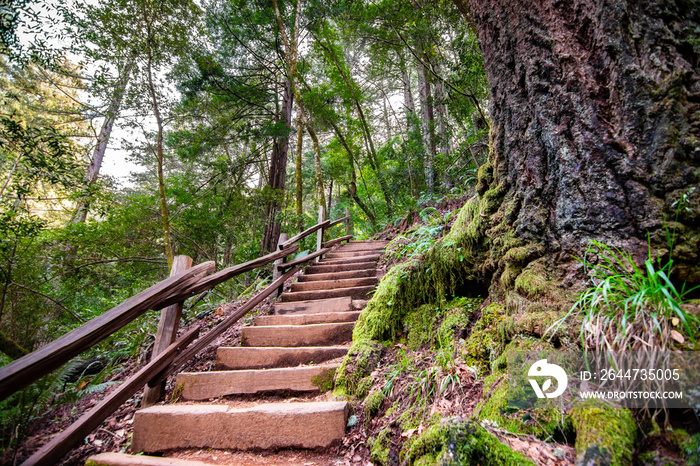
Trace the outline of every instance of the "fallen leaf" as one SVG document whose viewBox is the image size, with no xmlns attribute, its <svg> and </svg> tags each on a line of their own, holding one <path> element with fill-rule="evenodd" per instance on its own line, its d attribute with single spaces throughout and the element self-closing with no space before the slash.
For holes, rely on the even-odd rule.
<svg viewBox="0 0 700 466">
<path fill-rule="evenodd" d="M 672 324 L 673 326 L 677 326 L 680 322 L 679 318 L 675 317 L 673 318 L 672 319 Z"/>
<path fill-rule="evenodd" d="M 414 434 L 417 429 L 415 428 L 411 428 L 413 429 L 409 429 L 401 434 L 401 437 L 408 438 L 409 438 Z"/>
<path fill-rule="evenodd" d="M 675 330 L 671 330 L 671 338 L 681 344 L 685 343 L 685 339 L 684 338 L 679 332 Z"/>
</svg>

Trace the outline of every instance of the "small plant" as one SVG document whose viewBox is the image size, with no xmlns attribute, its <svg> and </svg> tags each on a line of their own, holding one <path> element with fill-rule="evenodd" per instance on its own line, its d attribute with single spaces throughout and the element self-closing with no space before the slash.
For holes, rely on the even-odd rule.
<svg viewBox="0 0 700 466">
<path fill-rule="evenodd" d="M 637 266 L 629 253 L 608 246 L 593 240 L 583 259 L 579 259 L 592 274 L 593 286 L 582 293 L 568 314 L 553 326 L 558 326 L 565 319 L 574 314 L 583 314 L 581 333 L 582 346 L 586 349 L 601 351 L 634 350 L 671 350 L 676 343 L 681 345 L 686 342 L 682 332 L 694 343 L 700 321 L 681 307 L 687 294 L 696 289 L 686 290 L 684 285 L 678 291 L 669 278 L 673 263 L 672 258 L 664 265 L 658 258 L 655 262 L 650 254 L 643 267 Z M 599 261 L 594 264 L 588 260 L 589 254 L 598 257 Z"/>
</svg>

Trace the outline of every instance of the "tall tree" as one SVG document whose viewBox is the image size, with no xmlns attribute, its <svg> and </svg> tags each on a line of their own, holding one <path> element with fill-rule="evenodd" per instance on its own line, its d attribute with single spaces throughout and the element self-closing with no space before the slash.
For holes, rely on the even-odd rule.
<svg viewBox="0 0 700 466">
<path fill-rule="evenodd" d="M 314 155 L 317 198 L 319 206 L 325 208 L 326 204 L 321 162 L 320 143 L 316 132 L 303 102 L 298 68 L 299 56 L 300 25 L 302 10 L 302 0 L 295 0 L 292 10 L 293 20 L 293 26 L 290 32 L 287 32 L 279 5 L 277 0 L 272 0 L 273 2 L 276 19 L 285 49 L 285 60 L 287 65 L 289 78 L 291 82 L 297 102 L 297 107 L 299 116 L 312 140 Z"/>
<path fill-rule="evenodd" d="M 454 1 L 476 24 L 491 91 L 492 144 L 487 167 L 482 172 L 479 192 L 483 196 L 489 188 L 490 202 L 501 201 L 496 212 L 483 212 L 500 232 L 518 239 L 510 246 L 533 245 L 521 266 L 544 254 L 549 260 L 579 254 L 591 238 L 625 249 L 640 261 L 647 255 L 647 240 L 661 252 L 666 248 L 664 223 L 671 224 L 678 236 L 675 251 L 678 279 L 700 283 L 697 252 L 700 248 L 700 190 L 694 189 L 699 183 L 700 126 L 697 116 L 700 106 L 700 11 L 696 1 L 680 0 L 621 2 L 609 0 L 578 0 L 564 4 L 553 0 L 513 2 L 490 0 Z M 493 257 L 492 268 L 503 284 L 512 283 L 512 274 L 503 274 L 503 267 L 516 258 L 494 240 L 490 243 Z M 678 202 L 683 197 L 688 203 L 677 213 Z"/>
</svg>

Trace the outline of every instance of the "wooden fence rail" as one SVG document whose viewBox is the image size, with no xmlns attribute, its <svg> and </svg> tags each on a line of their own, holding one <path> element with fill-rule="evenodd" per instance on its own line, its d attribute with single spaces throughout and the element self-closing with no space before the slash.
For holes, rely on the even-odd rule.
<svg viewBox="0 0 700 466">
<path fill-rule="evenodd" d="M 51 465 L 68 452 L 115 410 L 143 386 L 156 387 L 198 353 L 207 347 L 227 329 L 274 292 L 281 289 L 285 281 L 298 272 L 298 265 L 319 258 L 330 250 L 330 246 L 350 239 L 351 221 L 350 216 L 334 221 L 324 220 L 325 213 L 322 207 L 319 213 L 319 223 L 288 240 L 280 242 L 280 250 L 245 263 L 236 265 L 214 273 L 215 265 L 211 261 L 189 268 L 191 260 L 181 256 L 183 271 L 172 276 L 139 293 L 94 319 L 41 348 L 0 368 L 0 401 L 64 364 L 74 357 L 101 341 L 150 309 L 157 310 L 181 303 L 187 298 L 208 290 L 238 275 L 275 262 L 273 282 L 203 336 L 199 336 L 199 326 L 190 329 L 160 353 L 155 351 L 150 362 L 76 422 L 29 458 L 23 465 Z M 299 250 L 298 242 L 315 232 L 318 236 L 316 252 L 284 264 L 284 259 Z M 157 339 L 173 339 L 179 325 L 179 320 L 164 312 L 161 318 L 169 322 L 160 322 Z M 323 236 L 325 230 L 345 221 L 347 235 L 324 243 Z M 157 393 L 150 396 L 150 404 L 158 397 Z"/>
</svg>

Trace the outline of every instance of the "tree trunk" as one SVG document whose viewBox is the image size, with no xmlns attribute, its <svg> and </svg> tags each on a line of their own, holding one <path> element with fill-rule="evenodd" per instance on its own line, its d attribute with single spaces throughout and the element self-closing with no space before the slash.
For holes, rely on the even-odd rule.
<svg viewBox="0 0 700 466">
<path fill-rule="evenodd" d="M 427 192 L 432 194 L 435 189 L 435 159 L 437 151 L 435 136 L 435 128 L 433 102 L 431 89 L 430 76 L 423 63 L 418 62 L 419 86 L 419 95 L 421 107 L 421 118 L 420 120 L 426 156 L 425 161 L 425 172 Z"/>
<path fill-rule="evenodd" d="M 286 174 L 288 155 L 289 139 L 288 135 L 276 137 L 273 144 L 270 163 L 268 184 L 275 196 L 283 194 L 285 189 Z M 263 241 L 262 246 L 264 251 L 269 252 L 276 250 L 281 225 L 278 216 L 280 205 L 275 197 L 266 208 L 267 223 L 263 234 Z M 291 128 L 292 124 L 293 90 L 291 82 L 288 78 L 284 84 L 283 98 L 282 103 L 281 115 L 277 115 L 276 122 L 282 121 L 286 128 Z"/>
<path fill-rule="evenodd" d="M 681 0 L 660 2 L 648 0 L 630 2 L 583 0 L 562 3 L 554 0 L 511 2 L 492 0 L 471 0 L 469 4 L 477 29 L 491 92 L 492 144 L 488 163 L 480 177 L 479 192 L 483 198 L 500 199 L 500 207 L 490 219 L 500 232 L 512 232 L 521 244 L 538 244 L 540 253 L 555 258 L 578 256 L 592 238 L 626 250 L 640 261 L 647 257 L 647 233 L 654 248 L 667 248 L 664 227 L 665 220 L 678 234 L 674 257 L 678 279 L 700 283 L 700 190 L 690 190 L 700 182 L 700 75 L 697 25 L 700 21 L 700 11 L 694 3 Z M 493 268 L 504 253 L 497 254 L 492 240 Z M 685 194 L 688 201 L 679 209 L 676 203 Z M 454 0 L 463 10 L 467 2 Z"/>
<path fill-rule="evenodd" d="M 350 182 L 348 188 L 348 194 L 363 211 L 366 214 L 372 225 L 376 225 L 376 217 L 372 211 L 362 202 L 357 193 L 357 177 L 355 167 L 355 157 L 353 152 L 336 123 L 330 118 L 328 122 L 332 127 L 336 135 L 348 154 L 348 159 L 350 167 Z"/>
<path fill-rule="evenodd" d="M 298 231 L 303 231 L 303 178 L 302 168 L 303 143 L 303 124 L 299 115 L 297 118 L 297 131 L 296 154 L 295 179 L 296 185 L 296 209 L 298 226 Z"/>
<path fill-rule="evenodd" d="M 327 53 L 333 62 L 351 94 L 356 109 L 358 114 L 370 164 L 377 178 L 387 206 L 387 210 L 390 216 L 393 210 L 392 202 L 388 187 L 378 160 L 369 124 L 356 91 L 358 87 L 352 78 L 340 64 L 331 47 L 326 45 L 321 41 L 317 39 L 316 43 L 320 45 Z"/>
<path fill-rule="evenodd" d="M 154 39 L 151 28 L 151 24 L 147 22 L 147 30 L 148 36 L 146 41 L 147 49 L 147 80 L 151 101 L 153 113 L 157 124 L 157 138 L 156 151 L 158 182 L 159 194 L 161 217 L 163 229 L 166 255 L 169 269 L 172 265 L 174 256 L 171 241 L 170 227 L 165 188 L 163 164 L 164 166 L 164 154 L 163 143 L 164 131 L 163 120 L 160 112 L 160 108 L 153 78 L 153 71 L 152 42 Z M 148 21 L 145 3 L 144 4 L 144 19 Z"/>
<path fill-rule="evenodd" d="M 85 177 L 87 192 L 81 200 L 79 205 L 73 218 L 71 223 L 81 223 L 85 222 L 90 206 L 90 188 L 98 179 L 104 157 L 114 124 L 118 116 L 127 85 L 130 78 L 131 72 L 135 65 L 135 61 L 129 61 L 121 72 L 113 95 L 105 115 L 105 118 L 98 136 L 92 158 Z"/>
<path fill-rule="evenodd" d="M 303 122 L 312 141 L 314 150 L 314 159 L 317 191 L 318 205 L 325 209 L 326 204 L 322 173 L 320 150 L 320 144 L 316 133 L 307 115 L 301 94 L 298 77 L 298 57 L 299 23 L 301 12 L 301 0 L 296 0 L 294 26 L 291 36 L 287 34 L 278 5 L 277 0 L 273 0 L 276 17 L 280 33 L 282 37 L 285 49 L 285 59 L 287 63 L 292 90 L 297 101 L 300 119 Z"/>
<path fill-rule="evenodd" d="M 451 144 L 448 132 L 448 111 L 446 103 L 447 99 L 444 82 L 438 79 L 435 83 L 434 88 L 436 123 L 436 140 L 442 162 L 444 167 L 448 162 Z M 445 187 L 449 189 L 453 188 L 453 182 L 446 169 L 444 170 L 443 177 Z M 436 72 L 440 75 L 440 66 L 436 62 L 435 67 Z"/>
</svg>

